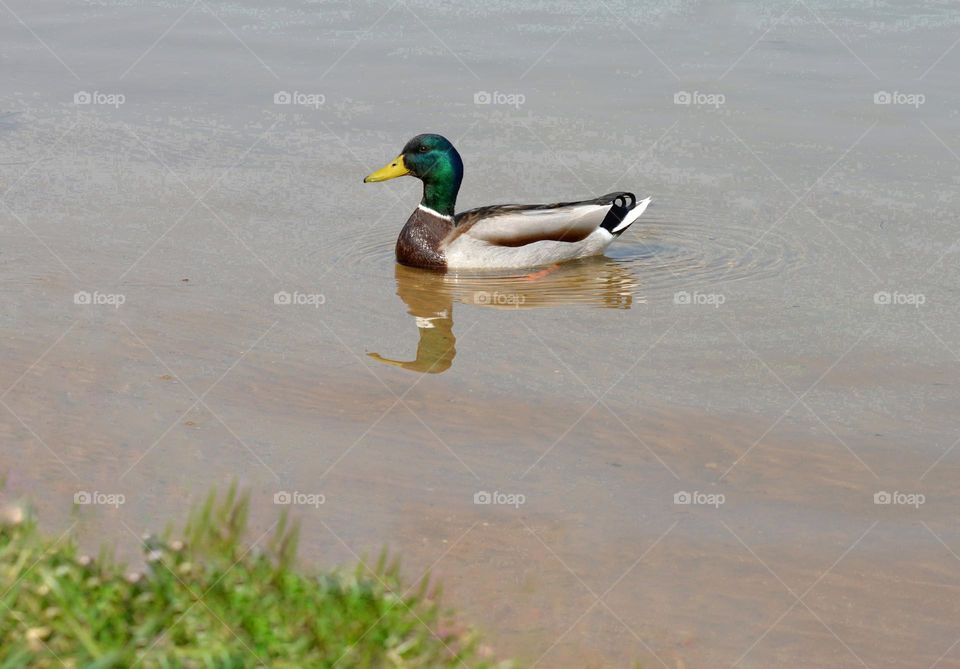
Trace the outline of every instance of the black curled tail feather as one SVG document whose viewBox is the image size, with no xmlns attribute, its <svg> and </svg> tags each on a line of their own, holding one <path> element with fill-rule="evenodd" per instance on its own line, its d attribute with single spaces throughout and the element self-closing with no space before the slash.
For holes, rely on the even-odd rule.
<svg viewBox="0 0 960 669">
<path fill-rule="evenodd" d="M 597 202 L 602 204 L 613 203 L 600 226 L 616 236 L 619 236 L 626 228 L 620 230 L 615 232 L 615 230 L 622 222 L 627 213 L 631 211 L 636 205 L 636 198 L 634 194 L 629 192 L 613 193 L 597 198 Z"/>
</svg>

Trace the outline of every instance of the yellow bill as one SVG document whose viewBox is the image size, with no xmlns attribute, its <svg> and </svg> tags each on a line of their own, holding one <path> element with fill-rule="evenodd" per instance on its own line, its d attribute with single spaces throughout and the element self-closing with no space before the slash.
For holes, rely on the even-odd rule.
<svg viewBox="0 0 960 669">
<path fill-rule="evenodd" d="M 402 153 L 387 165 L 365 177 L 364 183 L 379 182 L 388 180 L 410 174 L 410 170 L 406 167 Z"/>
</svg>

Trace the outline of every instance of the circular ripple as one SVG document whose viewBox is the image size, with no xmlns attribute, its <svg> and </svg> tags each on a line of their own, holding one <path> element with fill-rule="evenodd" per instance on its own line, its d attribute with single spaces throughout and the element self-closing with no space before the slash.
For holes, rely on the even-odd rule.
<svg viewBox="0 0 960 669">
<path fill-rule="evenodd" d="M 675 292 L 686 287 L 705 288 L 735 281 L 760 280 L 783 275 L 797 266 L 805 255 L 805 251 L 774 230 L 764 234 L 764 230 L 732 225 L 721 227 L 707 222 L 689 221 L 671 221 L 651 219 L 638 234 L 617 242 L 607 249 L 607 256 L 624 263 L 636 272 L 647 295 L 658 295 Z"/>
</svg>

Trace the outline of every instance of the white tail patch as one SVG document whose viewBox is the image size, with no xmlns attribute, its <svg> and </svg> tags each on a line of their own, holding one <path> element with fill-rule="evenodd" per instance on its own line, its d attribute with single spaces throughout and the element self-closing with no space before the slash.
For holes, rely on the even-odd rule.
<svg viewBox="0 0 960 669">
<path fill-rule="evenodd" d="M 649 197 L 638 202 L 636 206 L 624 216 L 623 220 L 611 231 L 614 234 L 621 232 L 634 223 L 644 212 L 651 201 Z"/>
</svg>

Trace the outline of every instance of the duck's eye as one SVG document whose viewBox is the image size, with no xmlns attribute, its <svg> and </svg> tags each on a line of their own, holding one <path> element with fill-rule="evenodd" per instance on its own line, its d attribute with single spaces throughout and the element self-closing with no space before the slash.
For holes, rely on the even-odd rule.
<svg viewBox="0 0 960 669">
<path fill-rule="evenodd" d="M 419 152 L 421 153 L 425 153 L 429 151 L 430 150 L 429 147 L 422 145 L 421 147 L 420 145 Z"/>
</svg>

